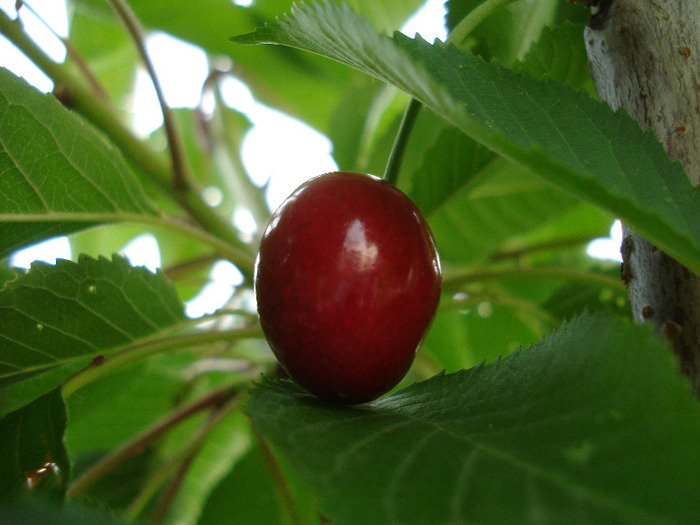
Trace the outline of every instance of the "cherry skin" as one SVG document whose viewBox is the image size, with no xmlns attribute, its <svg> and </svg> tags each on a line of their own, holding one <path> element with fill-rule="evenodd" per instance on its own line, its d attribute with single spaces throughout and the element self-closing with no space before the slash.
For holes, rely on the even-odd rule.
<svg viewBox="0 0 700 525">
<path fill-rule="evenodd" d="M 320 397 L 337 403 L 350 404 L 370 401 L 389 391 L 403 378 L 411 365 L 418 347 L 436 311 L 441 289 L 441 268 L 434 240 L 426 222 L 413 202 L 399 190 L 382 179 L 361 173 L 335 172 L 310 179 L 293 192 L 274 214 L 263 236 L 256 262 L 255 287 L 261 326 L 276 357 L 291 377 L 299 384 Z"/>
</svg>

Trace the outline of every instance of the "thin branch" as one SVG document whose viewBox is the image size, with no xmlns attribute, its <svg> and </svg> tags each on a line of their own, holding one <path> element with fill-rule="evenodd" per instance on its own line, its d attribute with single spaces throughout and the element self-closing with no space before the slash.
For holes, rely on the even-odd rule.
<svg viewBox="0 0 700 525">
<path fill-rule="evenodd" d="M 79 496 L 126 460 L 142 452 L 165 433 L 177 425 L 200 411 L 220 404 L 231 397 L 234 392 L 230 385 L 212 391 L 202 397 L 182 406 L 154 423 L 133 438 L 104 456 L 75 479 L 67 489 L 66 498 L 75 498 Z"/>
<path fill-rule="evenodd" d="M 591 271 L 572 268 L 558 267 L 508 267 L 504 268 L 476 270 L 471 269 L 465 270 L 456 270 L 446 274 L 443 280 L 443 288 L 447 290 L 457 289 L 462 285 L 466 283 L 491 279 L 536 278 L 540 279 L 546 277 L 560 279 L 611 288 L 625 294 L 625 284 L 619 279 Z"/>
<path fill-rule="evenodd" d="M 184 144 L 172 111 L 167 103 L 153 64 L 146 50 L 144 32 L 136 16 L 125 0 L 107 0 L 117 15 L 123 22 L 135 45 L 154 87 L 162 111 L 164 125 L 168 142 L 172 165 L 174 190 L 178 196 L 185 193 L 189 189 L 191 176 L 184 151 Z"/>
<path fill-rule="evenodd" d="M 548 251 L 558 249 L 564 249 L 586 245 L 595 239 L 590 236 L 576 236 L 576 237 L 557 239 L 546 241 L 517 248 L 500 250 L 491 256 L 491 261 L 500 261 L 512 259 L 518 259 L 524 256 L 544 251 Z"/>
</svg>

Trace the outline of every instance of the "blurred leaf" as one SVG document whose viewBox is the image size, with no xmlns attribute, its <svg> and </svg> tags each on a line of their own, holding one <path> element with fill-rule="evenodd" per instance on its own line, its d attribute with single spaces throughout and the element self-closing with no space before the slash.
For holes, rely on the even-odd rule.
<svg viewBox="0 0 700 525">
<path fill-rule="evenodd" d="M 441 375 L 368 405 L 351 408 L 331 407 L 291 383 L 261 384 L 252 394 L 247 408 L 257 428 L 277 446 L 320 495 L 322 511 L 337 525 L 364 523 L 448 523 L 455 522 L 522 523 L 524 518 L 555 523 L 695 523 L 700 517 L 694 496 L 699 490 L 700 455 L 695 442 L 700 429 L 700 408 L 691 396 L 689 387 L 678 375 L 666 346 L 646 328 L 602 314 L 578 318 L 537 344 L 502 361 L 450 375 Z"/>
<path fill-rule="evenodd" d="M 60 505 L 39 499 L 32 499 L 16 505 L 8 506 L 0 505 L 0 522 L 4 525 L 94 525 L 122 525 L 126 523 L 105 510 L 82 507 L 69 502 Z"/>
<path fill-rule="evenodd" d="M 98 480 L 81 495 L 78 501 L 94 506 L 98 505 L 109 509 L 114 512 L 126 509 L 142 488 L 144 480 L 152 473 L 155 453 L 152 447 L 145 451 L 124 460 L 103 477 Z M 73 479 L 77 479 L 82 474 L 84 470 L 93 465 L 106 451 L 73 455 L 69 448 L 69 452 L 71 456 Z"/>
<path fill-rule="evenodd" d="M 680 164 L 671 160 L 651 132 L 645 132 L 624 112 L 614 113 L 609 106 L 596 102 L 586 95 L 546 79 L 538 80 L 521 73 L 516 73 L 451 46 L 429 45 L 424 40 L 412 40 L 396 33 L 393 40 L 377 35 L 348 8 L 331 3 L 320 3 L 293 10 L 293 15 L 235 40 L 241 44 L 278 43 L 322 54 L 401 88 L 483 145 L 541 176 L 545 180 L 621 218 L 632 228 L 693 271 L 700 272 L 700 210 L 697 205 L 700 190 L 691 185 Z"/>
<path fill-rule="evenodd" d="M 604 309 L 631 318 L 631 311 L 626 295 L 620 294 L 617 290 L 605 289 L 581 283 L 566 283 L 556 290 L 542 305 L 546 310 L 561 318 L 570 318 L 582 311 L 594 312 L 599 309 Z M 619 277 L 619 267 L 616 271 L 608 273 L 612 277 L 616 272 Z"/>
<path fill-rule="evenodd" d="M 141 187 L 119 153 L 82 120 L 68 111 L 52 96 L 42 94 L 5 69 L 0 69 L 0 189 L 0 260 L 14 250 L 46 238 L 76 231 L 98 223 L 148 219 L 156 216 L 157 212 L 147 199 Z"/>
<path fill-rule="evenodd" d="M 384 103 L 387 96 L 386 91 L 379 85 L 358 80 L 356 84 L 356 88 L 345 92 L 344 96 L 333 110 L 328 134 L 333 144 L 333 158 L 341 170 L 366 172 L 367 168 L 366 150 L 376 135 L 376 129 L 377 121 L 386 108 Z"/>
<path fill-rule="evenodd" d="M 549 77 L 558 83 L 568 85 L 575 89 L 586 88 L 588 92 L 595 93 L 588 64 L 588 59 L 583 40 L 584 26 L 570 23 L 566 23 L 555 27 L 545 27 L 540 38 L 530 49 L 521 62 L 517 64 L 516 69 L 522 69 L 537 78 Z"/>
<path fill-rule="evenodd" d="M 443 306 L 438 312 L 420 351 L 429 354 L 441 368 L 448 372 L 456 372 L 465 368 L 470 368 L 484 361 L 490 362 L 510 354 L 522 346 L 535 342 L 542 337 L 545 328 L 551 330 L 551 325 L 523 307 L 517 308 L 512 304 L 502 305 L 484 297 L 480 300 L 470 301 L 466 304 L 450 306 L 448 300 L 443 299 Z M 536 309 L 537 304 L 529 304 L 529 308 Z"/>
<path fill-rule="evenodd" d="M 44 390 L 40 395 L 58 385 L 78 367 L 86 366 L 94 357 L 107 355 L 115 350 L 173 325 L 184 318 L 182 304 L 170 285 L 160 273 L 154 274 L 143 268 L 131 268 L 124 259 L 115 256 L 112 260 L 81 257 L 78 263 L 60 260 L 54 266 L 43 263 L 34 263 L 30 271 L 11 282 L 0 292 L 0 341 L 0 415 L 32 401 L 38 392 L 30 387 L 32 380 L 37 381 Z M 49 378 L 48 385 L 36 377 L 45 372 Z"/>
<path fill-rule="evenodd" d="M 426 152 L 423 165 L 412 176 L 413 187 L 410 195 L 429 220 L 442 259 L 466 264 L 488 258 L 507 241 L 565 214 L 577 201 L 563 192 L 548 185 L 520 166 L 499 157 L 465 136 L 458 130 L 452 128 L 442 133 L 433 148 Z"/>
<path fill-rule="evenodd" d="M 553 22 L 558 6 L 561 2 L 557 0 L 522 0 L 505 6 L 484 20 L 467 38 L 465 45 L 469 46 L 473 52 L 490 60 L 494 59 L 506 65 L 512 65 L 521 60 L 533 44 L 538 40 L 543 29 Z M 484 0 L 447 0 L 446 26 L 451 30 L 466 16 L 481 4 Z"/>
<path fill-rule="evenodd" d="M 72 457 L 81 453 L 107 450 L 121 444 L 135 435 L 176 405 L 176 397 L 184 385 L 184 378 L 179 371 L 192 361 L 192 355 L 169 351 L 168 355 L 158 355 L 105 376 L 85 386 L 71 395 L 67 400 L 67 409 L 70 421 L 66 434 L 66 444 Z"/>
<path fill-rule="evenodd" d="M 133 88 L 135 79 L 136 67 L 139 61 L 135 47 L 123 27 L 115 18 L 102 16 L 90 10 L 80 9 L 70 9 L 70 43 L 79 55 L 86 63 L 90 71 L 115 104 L 116 108 L 124 109 L 127 102 L 127 96 Z"/>
<path fill-rule="evenodd" d="M 5 415 L 0 421 L 0 434 L 3 444 L 0 449 L 0 499 L 7 501 L 35 492 L 62 497 L 65 493 L 67 482 L 70 476 L 70 465 L 63 442 L 63 436 L 66 426 L 66 416 L 64 404 L 60 389 L 55 389 L 20 409 Z"/>
<path fill-rule="evenodd" d="M 547 27 L 569 21 L 585 24 L 589 17 L 588 11 L 580 6 L 574 6 L 558 0 L 522 0 L 505 6 L 489 17 L 476 27 L 465 43 L 473 52 L 490 60 L 495 59 L 506 65 L 512 65 L 523 59 Z M 446 25 L 451 30 L 466 16 L 485 0 L 447 0 L 446 5 L 447 10 Z M 579 36 L 582 44 L 582 31 Z"/>
<path fill-rule="evenodd" d="M 178 490 L 177 496 L 170 506 L 166 522 L 185 525 L 189 524 L 193 525 L 197 523 L 208 498 L 211 492 L 250 447 L 250 432 L 242 414 L 238 410 L 226 416 L 212 431 L 204 444 L 195 456 L 186 473 Z"/>
<path fill-rule="evenodd" d="M 426 0 L 385 0 L 381 2 L 374 0 L 348 0 L 348 4 L 352 7 L 354 11 L 367 18 L 372 25 L 377 31 L 389 33 L 399 29 L 411 14 L 412 15 Z"/>
</svg>

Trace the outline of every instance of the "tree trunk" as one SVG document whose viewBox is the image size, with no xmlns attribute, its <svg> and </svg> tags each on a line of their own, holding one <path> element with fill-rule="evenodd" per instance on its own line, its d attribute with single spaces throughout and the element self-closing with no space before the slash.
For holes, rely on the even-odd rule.
<svg viewBox="0 0 700 525">
<path fill-rule="evenodd" d="M 671 157 L 681 161 L 694 185 L 700 182 L 700 43 L 700 0 L 601 0 L 591 2 L 593 15 L 584 33 L 593 78 L 600 99 L 609 103 L 613 109 L 624 108 L 644 129 L 652 127 Z M 623 260 L 622 274 L 627 285 L 635 319 L 639 322 L 653 322 L 657 333 L 669 339 L 679 359 L 681 369 L 690 378 L 696 394 L 700 395 L 700 279 L 673 259 L 627 228 L 623 228 L 622 256 Z"/>
</svg>

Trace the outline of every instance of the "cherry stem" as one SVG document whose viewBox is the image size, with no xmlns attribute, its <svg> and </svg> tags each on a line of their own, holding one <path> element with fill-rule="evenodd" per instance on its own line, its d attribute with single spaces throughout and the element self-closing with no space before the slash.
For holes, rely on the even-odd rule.
<svg viewBox="0 0 700 525">
<path fill-rule="evenodd" d="M 406 109 L 397 135 L 389 157 L 383 178 L 388 182 L 394 186 L 397 184 L 399 175 L 411 133 L 413 129 L 422 105 L 420 101 L 412 99 Z"/>
</svg>

